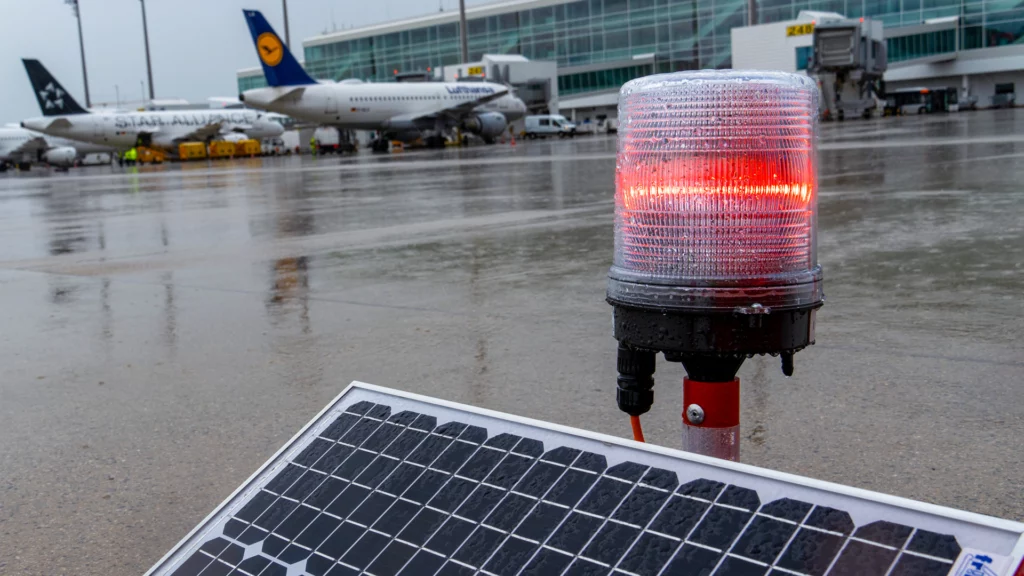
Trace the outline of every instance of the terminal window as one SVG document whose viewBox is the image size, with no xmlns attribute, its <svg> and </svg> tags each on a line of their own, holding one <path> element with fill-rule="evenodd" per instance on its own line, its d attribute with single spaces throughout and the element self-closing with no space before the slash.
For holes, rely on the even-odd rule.
<svg viewBox="0 0 1024 576">
<path fill-rule="evenodd" d="M 795 49 L 796 59 L 796 70 L 807 70 L 810 64 L 813 54 L 813 46 L 807 46 L 805 47 L 798 47 Z"/>
</svg>

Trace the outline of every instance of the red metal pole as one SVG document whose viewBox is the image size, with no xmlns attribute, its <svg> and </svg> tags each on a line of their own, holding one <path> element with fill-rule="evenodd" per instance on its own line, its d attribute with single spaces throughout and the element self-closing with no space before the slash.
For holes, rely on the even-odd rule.
<svg viewBox="0 0 1024 576">
<path fill-rule="evenodd" d="M 735 461 L 739 461 L 740 451 L 740 387 L 738 377 L 729 382 L 701 382 L 684 378 L 683 387 L 683 446 L 684 450 L 708 456 Z"/>
</svg>

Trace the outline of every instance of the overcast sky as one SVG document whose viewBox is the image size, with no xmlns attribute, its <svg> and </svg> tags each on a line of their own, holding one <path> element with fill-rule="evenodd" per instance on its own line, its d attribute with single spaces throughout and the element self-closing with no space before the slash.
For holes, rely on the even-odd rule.
<svg viewBox="0 0 1024 576">
<path fill-rule="evenodd" d="M 184 98 L 200 103 L 212 96 L 233 96 L 237 95 L 236 70 L 260 65 L 241 11 L 243 7 L 262 10 L 275 29 L 283 35 L 283 19 L 280 0 L 147 0 L 146 5 L 156 98 Z M 20 58 L 38 58 L 84 107 L 85 103 L 76 26 L 71 7 L 62 0 L 0 0 L 0 123 L 16 122 L 40 114 Z M 80 0 L 90 90 L 93 103 L 115 101 L 115 84 L 119 87 L 122 100 L 141 100 L 146 71 L 139 0 Z M 290 0 L 289 5 L 290 30 L 296 53 L 301 60 L 301 40 L 328 31 L 335 25 L 341 29 L 436 12 L 443 2 L 445 10 L 458 10 L 458 0 Z M 467 5 L 480 4 L 487 0 L 467 0 Z"/>
</svg>

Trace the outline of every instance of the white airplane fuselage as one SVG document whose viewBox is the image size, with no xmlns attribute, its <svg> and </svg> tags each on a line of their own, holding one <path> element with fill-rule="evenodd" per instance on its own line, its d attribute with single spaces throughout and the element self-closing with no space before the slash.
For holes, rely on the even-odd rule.
<svg viewBox="0 0 1024 576">
<path fill-rule="evenodd" d="M 403 129 L 395 124 L 395 119 L 429 115 L 442 109 L 457 106 L 461 103 L 509 90 L 506 86 L 487 82 L 442 83 L 438 82 L 408 83 L 381 83 L 342 82 L 297 86 L 282 86 L 246 90 L 240 97 L 246 105 L 288 115 L 305 121 L 336 126 L 343 129 L 372 130 Z M 527 114 L 524 102 L 509 91 L 505 95 L 474 107 L 476 112 L 500 112 L 511 122 Z"/>
<path fill-rule="evenodd" d="M 39 117 L 23 121 L 22 126 L 48 135 L 73 139 L 111 147 L 124 150 L 135 146 L 140 134 L 150 134 L 153 146 L 171 149 L 184 138 L 206 127 L 219 123 L 223 132 L 240 131 L 256 140 L 278 136 L 284 131 L 280 124 L 269 119 L 261 112 L 242 110 L 225 111 L 209 110 L 186 110 L 120 113 L 97 113 Z"/>
<path fill-rule="evenodd" d="M 111 147 L 88 142 L 78 141 L 52 136 L 18 127 L 0 127 L 0 159 L 11 162 L 30 161 L 35 161 L 37 152 L 58 148 L 74 148 L 78 158 L 86 155 L 96 153 L 105 153 L 113 151 Z M 16 151 L 25 144 L 38 138 L 43 141 L 44 145 L 34 146 L 29 150 Z"/>
</svg>

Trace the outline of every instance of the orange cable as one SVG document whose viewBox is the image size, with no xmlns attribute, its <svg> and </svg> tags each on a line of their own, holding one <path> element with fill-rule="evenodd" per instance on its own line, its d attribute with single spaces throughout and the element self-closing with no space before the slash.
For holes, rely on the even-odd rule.
<svg viewBox="0 0 1024 576">
<path fill-rule="evenodd" d="M 644 436 L 639 416 L 630 415 L 630 422 L 632 427 L 633 435 L 634 440 L 640 442 L 645 442 Z"/>
</svg>

